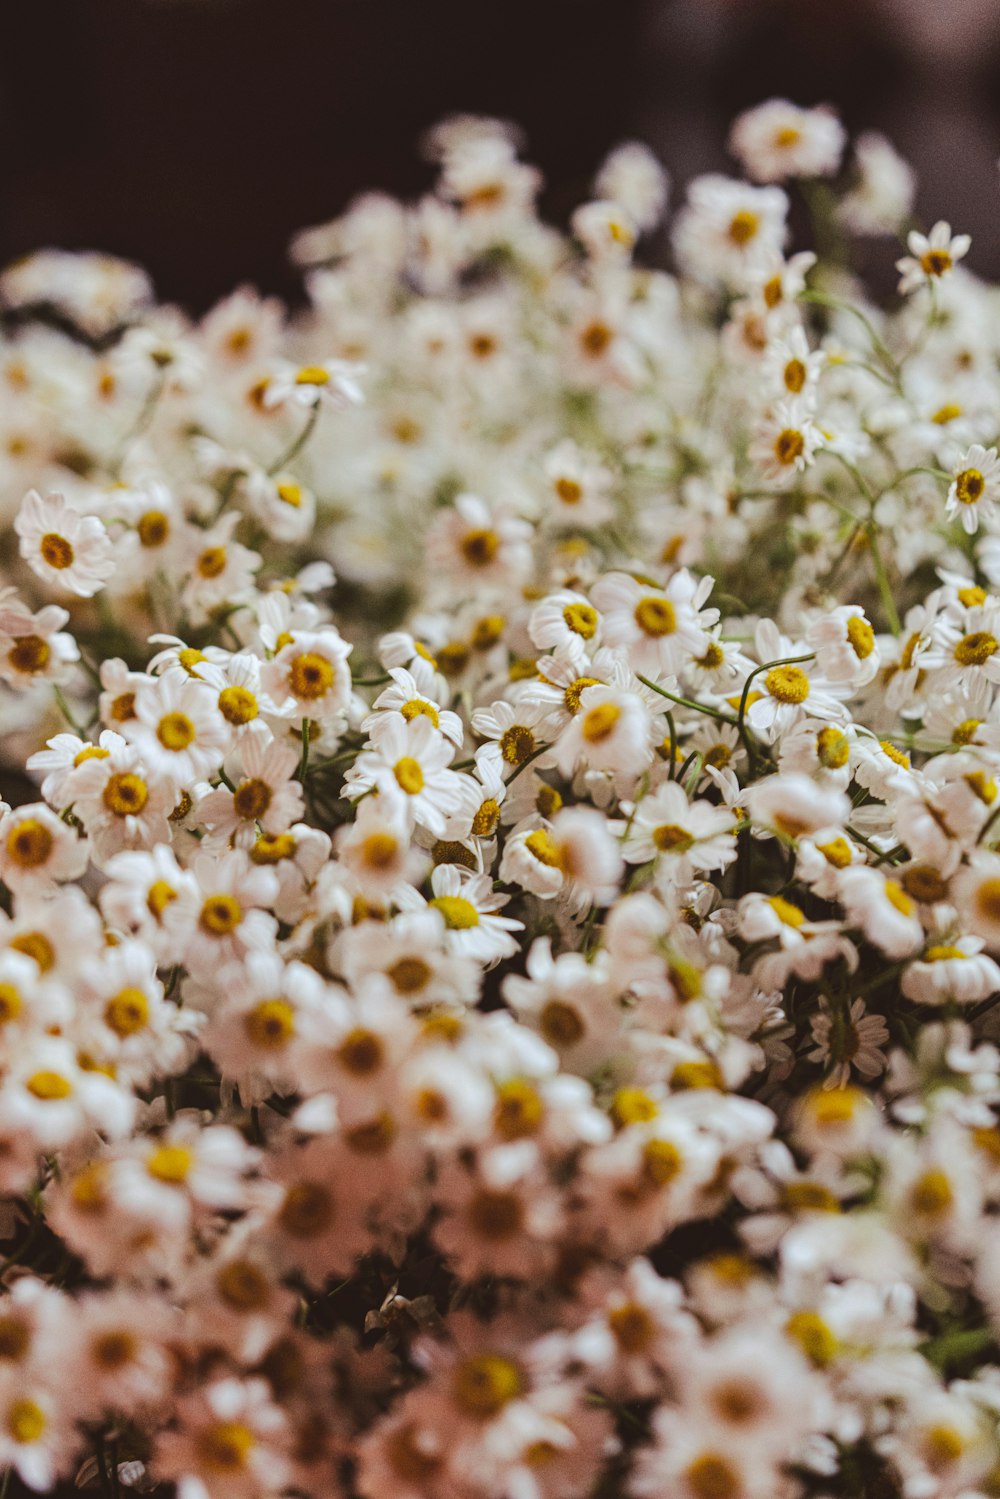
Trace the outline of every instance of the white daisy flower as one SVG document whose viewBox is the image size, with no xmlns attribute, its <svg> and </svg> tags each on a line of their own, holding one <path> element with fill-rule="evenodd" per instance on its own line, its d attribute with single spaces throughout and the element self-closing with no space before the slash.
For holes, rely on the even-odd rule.
<svg viewBox="0 0 1000 1499">
<path fill-rule="evenodd" d="M 102 521 L 96 515 L 84 515 L 69 505 L 62 494 L 54 493 L 44 499 L 33 489 L 24 497 L 13 525 L 19 539 L 20 553 L 36 575 L 51 585 L 82 597 L 91 597 L 103 588 L 115 571 L 114 548 Z"/>
</svg>

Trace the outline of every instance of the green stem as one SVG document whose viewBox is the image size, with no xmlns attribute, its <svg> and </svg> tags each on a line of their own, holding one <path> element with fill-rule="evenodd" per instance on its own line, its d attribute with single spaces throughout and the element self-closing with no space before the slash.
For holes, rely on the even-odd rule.
<svg viewBox="0 0 1000 1499">
<path fill-rule="evenodd" d="M 733 725 L 738 721 L 732 716 L 712 707 L 678 695 L 670 692 L 650 679 L 640 674 L 636 674 L 639 681 L 661 696 L 679 705 Z"/>
<path fill-rule="evenodd" d="M 312 433 L 318 418 L 320 403 L 318 398 L 311 407 L 305 424 L 302 430 L 290 445 L 266 471 L 268 476 L 272 476 L 288 465 L 299 453 L 307 443 Z"/>
</svg>

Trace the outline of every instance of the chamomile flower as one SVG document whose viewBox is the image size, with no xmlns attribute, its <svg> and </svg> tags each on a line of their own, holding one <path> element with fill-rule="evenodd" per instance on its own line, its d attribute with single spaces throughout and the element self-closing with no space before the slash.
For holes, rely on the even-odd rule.
<svg viewBox="0 0 1000 1499">
<path fill-rule="evenodd" d="M 977 532 L 981 518 L 991 516 L 1000 490 L 1000 460 L 996 448 L 985 448 L 976 442 L 956 461 L 945 507 L 945 514 L 948 519 L 959 518 L 966 533 L 971 535 Z"/>
<path fill-rule="evenodd" d="M 897 261 L 896 267 L 901 273 L 898 290 L 904 295 L 919 288 L 939 281 L 948 276 L 957 262 L 967 254 L 971 244 L 971 237 L 966 234 L 952 236 L 950 225 L 945 221 L 938 221 L 927 236 L 912 229 L 907 237 L 908 255 Z"/>
<path fill-rule="evenodd" d="M 68 505 L 63 495 L 54 493 L 44 499 L 34 489 L 25 496 L 14 522 L 14 528 L 19 538 L 20 553 L 38 577 L 50 585 L 87 599 L 102 589 L 115 571 L 112 543 L 101 520 L 95 515 L 85 515 Z"/>
</svg>

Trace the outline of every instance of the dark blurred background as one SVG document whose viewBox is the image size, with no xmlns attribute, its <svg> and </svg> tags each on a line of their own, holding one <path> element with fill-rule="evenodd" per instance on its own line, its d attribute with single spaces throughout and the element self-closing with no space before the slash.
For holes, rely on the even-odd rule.
<svg viewBox="0 0 1000 1499">
<path fill-rule="evenodd" d="M 0 55 L 4 180 L 0 192 L 0 261 L 45 245 L 105 249 L 138 259 L 152 271 L 161 295 L 199 310 L 243 279 L 286 294 L 295 287 L 283 255 L 293 230 L 329 218 L 367 186 L 414 196 L 431 180 L 416 142 L 424 128 L 454 110 L 500 114 L 524 125 L 530 155 L 546 172 L 546 210 L 559 219 L 581 197 L 603 152 L 626 136 L 642 136 L 661 154 L 679 188 L 696 171 L 725 168 L 724 135 L 733 112 L 778 92 L 802 103 L 834 102 L 851 129 L 876 128 L 886 132 L 919 169 L 921 216 L 946 218 L 974 235 L 973 268 L 999 275 L 1000 0 L 471 0 L 6 0 Z"/>
</svg>

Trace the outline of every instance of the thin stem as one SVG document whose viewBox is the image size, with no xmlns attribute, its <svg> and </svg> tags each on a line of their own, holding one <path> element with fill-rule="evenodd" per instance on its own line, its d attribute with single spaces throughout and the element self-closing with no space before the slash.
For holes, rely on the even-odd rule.
<svg viewBox="0 0 1000 1499">
<path fill-rule="evenodd" d="M 874 569 L 883 607 L 891 632 L 896 636 L 901 635 L 902 627 L 884 561 L 879 547 L 876 524 L 873 519 L 867 527 Z"/>
<path fill-rule="evenodd" d="M 321 402 L 317 399 L 310 408 L 306 422 L 302 430 L 290 445 L 266 471 L 268 476 L 272 476 L 288 465 L 298 454 L 309 440 L 317 421 Z"/>
<path fill-rule="evenodd" d="M 639 681 L 661 696 L 681 706 L 707 715 L 735 726 L 737 720 L 732 716 L 712 707 L 670 692 L 650 679 L 640 674 L 636 674 Z"/>
</svg>

